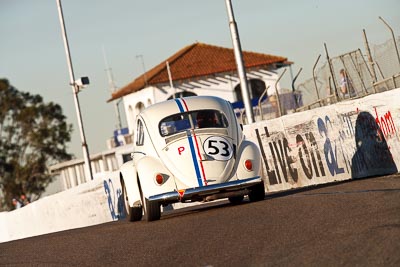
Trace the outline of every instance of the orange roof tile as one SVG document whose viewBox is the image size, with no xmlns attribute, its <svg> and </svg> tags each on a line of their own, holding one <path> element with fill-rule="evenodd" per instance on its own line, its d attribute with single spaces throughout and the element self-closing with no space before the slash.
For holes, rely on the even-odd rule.
<svg viewBox="0 0 400 267">
<path fill-rule="evenodd" d="M 237 69 L 233 49 L 220 47 L 201 43 L 195 43 L 185 47 L 167 59 L 150 70 L 146 72 L 146 77 L 148 85 L 154 85 L 162 83 L 169 83 L 169 78 L 167 68 L 165 62 L 168 61 L 174 82 L 203 76 L 212 75 L 216 73 L 220 73 L 234 71 Z M 259 67 L 266 67 L 272 64 L 277 63 L 292 64 L 286 60 L 288 59 L 283 57 L 265 54 L 243 51 L 243 60 L 246 68 Z M 137 78 L 132 82 L 113 93 L 111 98 L 108 102 L 145 88 L 144 74 Z"/>
</svg>

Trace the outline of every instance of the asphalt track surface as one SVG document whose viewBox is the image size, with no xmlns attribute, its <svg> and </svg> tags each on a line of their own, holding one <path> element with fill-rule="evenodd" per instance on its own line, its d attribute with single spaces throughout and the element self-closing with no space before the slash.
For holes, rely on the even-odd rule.
<svg viewBox="0 0 400 267">
<path fill-rule="evenodd" d="M 160 221 L 132 223 L 121 221 L 18 240 L 0 244 L 0 266 L 7 266 L 400 266 L 400 174 L 388 176 L 358 180 L 305 190 L 269 195 L 262 201 L 234 206 L 224 202 L 218 202 L 206 206 L 174 211 L 164 215 Z"/>
</svg>

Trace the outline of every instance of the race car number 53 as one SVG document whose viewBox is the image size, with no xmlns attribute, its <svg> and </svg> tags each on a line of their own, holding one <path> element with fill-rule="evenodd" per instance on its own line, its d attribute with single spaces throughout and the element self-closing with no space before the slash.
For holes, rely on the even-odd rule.
<svg viewBox="0 0 400 267">
<path fill-rule="evenodd" d="M 216 136 L 210 136 L 212 137 L 207 138 L 203 144 L 203 148 L 206 154 L 216 160 L 229 160 L 232 156 L 233 152 L 232 147 L 229 141 L 222 137 Z"/>
</svg>

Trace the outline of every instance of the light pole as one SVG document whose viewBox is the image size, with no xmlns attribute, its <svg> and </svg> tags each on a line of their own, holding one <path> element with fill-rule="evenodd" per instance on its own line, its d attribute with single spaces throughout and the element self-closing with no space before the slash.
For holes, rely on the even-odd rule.
<svg viewBox="0 0 400 267">
<path fill-rule="evenodd" d="M 70 84 L 72 88 L 74 99 L 76 111 L 80 133 L 82 145 L 83 155 L 85 163 L 85 171 L 86 177 L 90 177 L 91 181 L 93 179 L 91 166 L 88 148 L 86 141 L 82 120 L 79 103 L 78 94 L 81 88 L 90 83 L 88 77 L 83 77 L 77 81 L 75 80 L 68 42 L 65 26 L 61 3 L 61 0 L 56 0 L 57 2 L 59 16 L 64 44 L 68 67 L 69 68 Z"/>
<path fill-rule="evenodd" d="M 139 57 L 141 60 L 143 71 L 144 80 L 146 88 L 148 85 L 148 83 L 146 73 L 146 69 L 145 67 L 143 55 L 138 55 L 136 56 L 137 60 Z"/>
<path fill-rule="evenodd" d="M 234 16 L 231 0 L 226 0 L 226 4 L 228 15 L 232 41 L 233 43 L 234 51 L 240 82 L 242 96 L 246 113 L 247 120 L 248 124 L 254 123 L 254 118 L 253 111 L 250 99 L 246 74 L 243 62 L 241 45 L 240 44 L 240 40 L 238 31 Z"/>
<path fill-rule="evenodd" d="M 109 83 L 111 93 L 114 93 L 117 89 L 116 85 L 115 85 L 113 76 L 112 71 L 113 70 L 109 67 L 104 47 L 103 45 L 103 53 L 105 65 Z M 114 107 L 116 115 L 117 121 L 116 129 L 119 130 L 120 130 L 122 129 L 122 125 L 121 118 L 119 110 L 119 104 L 121 100 L 115 101 Z"/>
</svg>

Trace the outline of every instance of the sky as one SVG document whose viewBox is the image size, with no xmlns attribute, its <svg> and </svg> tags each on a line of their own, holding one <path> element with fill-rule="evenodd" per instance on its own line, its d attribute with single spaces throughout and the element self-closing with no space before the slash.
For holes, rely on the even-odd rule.
<svg viewBox="0 0 400 267">
<path fill-rule="evenodd" d="M 78 94 L 86 139 L 91 155 L 106 150 L 106 140 L 112 136 L 117 124 L 113 103 L 106 103 L 111 96 L 103 50 L 117 86 L 122 88 L 143 73 L 142 58 L 147 71 L 187 45 L 199 42 L 230 48 L 232 44 L 225 0 L 167 0 L 148 0 L 144 1 L 130 0 L 61 0 L 75 77 L 89 76 L 90 85 Z M 231 0 L 241 42 L 242 50 L 282 56 L 293 62 L 292 70 L 294 75 L 303 67 L 297 83 L 312 77 L 312 68 L 319 54 L 325 59 L 324 43 L 326 43 L 331 57 L 360 48 L 364 52 L 363 28 L 371 44 L 380 44 L 391 38 L 391 33 L 381 20 L 379 15 L 392 27 L 396 35 L 400 35 L 400 0 L 394 0 L 291 0 Z M 0 78 L 6 78 L 19 90 L 43 96 L 45 102 L 54 102 L 61 105 L 69 123 L 73 125 L 74 131 L 67 151 L 82 159 L 82 147 L 72 90 L 69 84 L 69 75 L 56 0 L 0 0 Z M 280 86 L 291 88 L 289 76 L 285 75 Z M 123 126 L 127 125 L 123 116 Z"/>
</svg>

